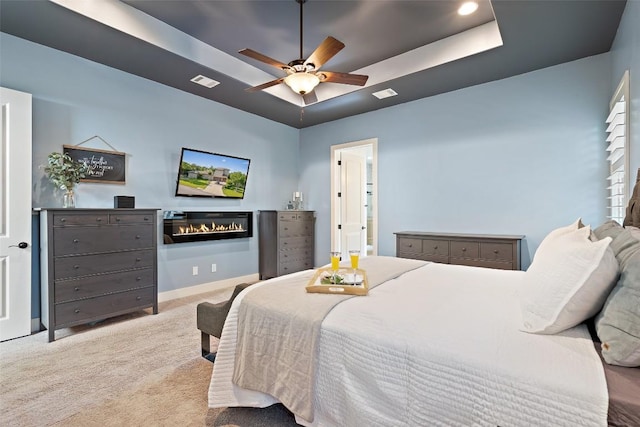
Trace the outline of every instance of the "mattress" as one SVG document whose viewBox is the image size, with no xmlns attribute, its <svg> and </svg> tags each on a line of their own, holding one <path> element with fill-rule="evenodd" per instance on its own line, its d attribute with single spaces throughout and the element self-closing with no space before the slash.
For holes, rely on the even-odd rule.
<svg viewBox="0 0 640 427">
<path fill-rule="evenodd" d="M 362 425 L 399 426 L 430 425 L 508 425 L 603 426 L 607 424 L 608 395 L 603 369 L 586 328 L 579 326 L 554 336 L 531 335 L 518 330 L 520 319 L 517 291 L 524 273 L 520 272 L 438 264 L 429 264 L 371 290 L 369 296 L 349 299 L 335 307 L 322 322 L 314 396 L 315 416 L 311 424 L 297 417 L 299 423 L 312 426 Z M 234 364 L 237 309 L 243 293 L 233 303 L 223 331 L 209 391 L 209 407 L 244 406 L 265 407 L 277 402 L 273 397 L 249 390 L 240 389 L 231 382 Z M 256 286 L 276 286 L 278 278 Z"/>
</svg>

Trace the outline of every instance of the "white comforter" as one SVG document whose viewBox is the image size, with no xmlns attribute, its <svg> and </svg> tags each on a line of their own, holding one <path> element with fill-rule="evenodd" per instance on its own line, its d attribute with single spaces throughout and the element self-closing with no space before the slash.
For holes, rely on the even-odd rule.
<svg viewBox="0 0 640 427">
<path fill-rule="evenodd" d="M 531 335 L 518 330 L 520 319 L 517 291 L 524 273 L 520 272 L 447 265 L 433 263 L 405 274 L 370 291 L 369 296 L 352 298 L 336 306 L 324 320 L 321 331 L 314 402 L 315 416 L 312 425 L 297 417 L 299 423 L 316 426 L 483 426 L 566 425 L 605 426 L 607 422 L 608 395 L 602 366 L 585 327 L 579 326 L 556 336 Z M 255 391 L 240 389 L 232 383 L 237 325 L 237 310 L 243 293 L 233 303 L 223 331 L 209 389 L 209 407 L 243 406 L 264 407 L 277 402 L 273 397 Z M 268 286 L 280 279 L 273 279 L 253 286 Z"/>
</svg>

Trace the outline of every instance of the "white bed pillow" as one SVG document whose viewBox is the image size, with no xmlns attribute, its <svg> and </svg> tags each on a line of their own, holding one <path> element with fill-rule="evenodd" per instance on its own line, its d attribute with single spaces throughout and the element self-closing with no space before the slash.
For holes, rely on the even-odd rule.
<svg viewBox="0 0 640 427">
<path fill-rule="evenodd" d="M 589 238 L 592 230 L 587 226 L 557 236 L 546 244 L 543 251 L 539 251 L 526 273 L 520 293 L 520 300 L 523 324 L 520 329 L 525 332 L 541 334 L 555 334 L 577 325 L 596 314 L 601 309 L 614 284 L 618 274 L 618 264 L 609 245 L 611 241 L 610 236 L 593 243 Z"/>
<path fill-rule="evenodd" d="M 569 225 L 557 228 L 553 230 L 548 234 L 547 234 L 538 247 L 535 254 L 534 253 L 534 258 L 540 252 L 544 251 L 545 247 L 550 246 L 552 241 L 556 238 L 560 236 L 584 227 L 584 225 L 579 217 L 576 221 Z"/>
</svg>

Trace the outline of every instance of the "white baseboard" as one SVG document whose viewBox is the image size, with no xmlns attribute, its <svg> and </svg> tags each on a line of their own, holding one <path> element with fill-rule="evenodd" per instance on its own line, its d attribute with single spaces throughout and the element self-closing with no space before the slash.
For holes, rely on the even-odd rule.
<svg viewBox="0 0 640 427">
<path fill-rule="evenodd" d="M 199 294 L 223 289 L 236 286 L 238 284 L 249 282 L 252 283 L 259 280 L 259 273 L 243 276 L 193 286 L 169 291 L 162 292 L 158 294 L 158 302 L 162 302 Z"/>
<path fill-rule="evenodd" d="M 38 318 L 35 318 L 31 319 L 31 333 L 35 333 L 40 331 L 42 329 L 41 326 L 41 320 L 38 316 Z"/>
</svg>

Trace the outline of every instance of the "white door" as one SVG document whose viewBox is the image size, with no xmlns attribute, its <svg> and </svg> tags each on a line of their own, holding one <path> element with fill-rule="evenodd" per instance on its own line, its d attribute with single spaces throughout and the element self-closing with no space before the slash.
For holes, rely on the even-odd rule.
<svg viewBox="0 0 640 427">
<path fill-rule="evenodd" d="M 359 151 L 342 150 L 340 156 L 340 178 L 341 182 L 340 189 L 340 210 L 341 248 L 343 255 L 343 259 L 348 259 L 348 250 L 359 250 L 361 255 L 365 256 L 367 252 L 366 247 L 366 157 Z"/>
<path fill-rule="evenodd" d="M 31 199 L 32 115 L 32 100 L 30 94 L 0 87 L 0 133 L 0 315 L 0 341 L 27 335 L 31 332 Z"/>
</svg>

